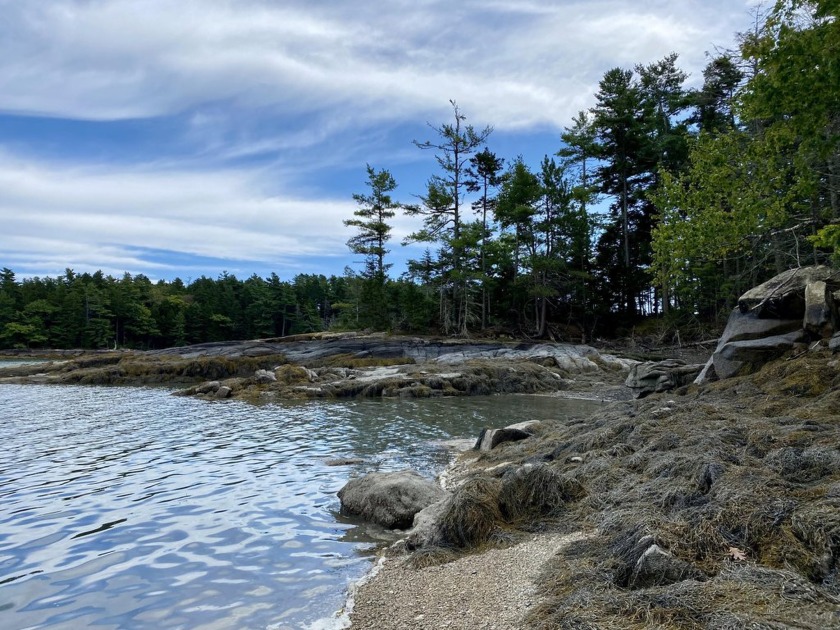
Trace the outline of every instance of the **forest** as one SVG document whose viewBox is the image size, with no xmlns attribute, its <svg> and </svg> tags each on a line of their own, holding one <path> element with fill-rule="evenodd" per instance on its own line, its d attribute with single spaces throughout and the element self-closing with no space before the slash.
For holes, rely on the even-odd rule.
<svg viewBox="0 0 840 630">
<path fill-rule="evenodd" d="M 240 279 L 224 272 L 220 277 L 153 282 L 141 274 L 114 278 L 98 272 L 18 280 L 11 268 L 0 271 L 0 348 L 154 348 L 207 341 L 274 337 L 325 330 L 365 329 L 417 334 L 476 335 L 496 334 L 575 341 L 626 335 L 652 321 L 660 330 L 696 334 L 725 320 L 740 292 L 794 265 L 837 263 L 840 246 L 840 0 L 780 0 L 769 10 L 756 9 L 751 26 L 737 35 L 734 47 L 709 53 L 700 87 L 692 88 L 675 52 L 653 63 L 606 70 L 590 108 L 579 113 L 558 137 L 558 151 L 533 168 L 520 157 L 501 157 L 492 152 L 492 127 L 474 128 L 454 100 L 450 119 L 429 131 L 433 138 L 413 141 L 418 150 L 430 153 L 435 168 L 417 203 L 405 204 L 393 198 L 398 184 L 387 168 L 367 166 L 367 190 L 354 195 L 358 210 L 344 222 L 355 230 L 348 249 L 365 261 L 338 278 L 303 274 L 285 282 L 276 275 Z M 419 218 L 423 226 L 407 239 L 428 247 L 400 278 L 390 277 L 391 220 L 398 212 Z"/>
</svg>

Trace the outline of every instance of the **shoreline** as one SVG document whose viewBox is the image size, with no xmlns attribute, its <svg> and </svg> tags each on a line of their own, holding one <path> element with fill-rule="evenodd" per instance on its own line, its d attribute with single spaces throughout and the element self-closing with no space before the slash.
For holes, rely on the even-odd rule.
<svg viewBox="0 0 840 630">
<path fill-rule="evenodd" d="M 447 628 L 453 630 L 469 630 L 487 628 L 495 630 L 522 630 L 525 617 L 540 601 L 538 578 L 557 553 L 572 543 L 587 539 L 588 535 L 582 532 L 564 533 L 543 533 L 529 534 L 526 539 L 509 546 L 488 548 L 459 558 L 448 563 L 421 568 L 413 567 L 409 556 L 385 558 L 374 574 L 358 586 L 349 616 L 351 630 L 419 630 L 435 628 Z"/>
<path fill-rule="evenodd" d="M 558 419 L 530 440 L 506 444 L 490 452 L 455 458 L 441 476 L 503 482 L 536 469 L 580 482 L 585 490 L 547 521 L 535 513 L 521 521 L 498 521 L 496 533 L 480 551 L 435 549 L 385 559 L 380 570 L 356 589 L 349 616 L 351 630 L 413 630 L 493 628 L 497 630 L 546 629 L 561 627 L 737 627 L 774 622 L 799 627 L 837 627 L 840 567 L 836 546 L 840 540 L 840 413 L 840 358 L 823 351 L 770 362 L 754 374 L 614 404 L 586 421 Z M 496 546 L 505 539 L 516 541 L 509 546 Z"/>
</svg>

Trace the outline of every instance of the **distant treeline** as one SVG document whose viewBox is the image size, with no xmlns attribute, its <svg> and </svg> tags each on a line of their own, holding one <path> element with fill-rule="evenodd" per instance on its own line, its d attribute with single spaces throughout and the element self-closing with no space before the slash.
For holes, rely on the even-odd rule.
<svg viewBox="0 0 840 630">
<path fill-rule="evenodd" d="M 152 282 L 147 276 L 126 274 L 118 280 L 101 272 L 77 274 L 68 269 L 63 276 L 17 280 L 12 270 L 5 268 L 0 272 L 0 348 L 105 348 L 114 346 L 147 349 L 213 341 L 275 337 L 341 327 L 357 328 L 360 283 L 352 275 L 328 278 L 322 275 L 299 275 L 291 281 L 283 281 L 274 273 L 267 280 L 254 275 L 243 281 L 225 272 L 216 279 L 201 277 L 187 284 L 180 280 Z M 418 286 L 408 281 L 388 281 L 386 289 L 391 321 L 394 328 L 406 332 L 425 332 L 435 327 L 436 303 Z"/>
</svg>

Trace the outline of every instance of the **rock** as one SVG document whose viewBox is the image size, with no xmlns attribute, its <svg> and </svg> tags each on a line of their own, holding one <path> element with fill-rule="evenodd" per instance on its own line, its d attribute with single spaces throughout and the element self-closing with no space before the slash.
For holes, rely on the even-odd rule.
<svg viewBox="0 0 840 630">
<path fill-rule="evenodd" d="M 630 372 L 624 384 L 631 389 L 635 398 L 642 398 L 652 393 L 668 391 L 689 383 L 695 379 L 704 367 L 704 364 L 687 364 L 683 361 L 678 359 L 670 359 L 662 361 L 638 364 L 631 367 Z"/>
<path fill-rule="evenodd" d="M 785 334 L 799 330 L 802 326 L 802 316 L 786 319 L 759 318 L 754 312 L 743 312 L 738 308 L 734 308 L 719 341 L 718 350 L 727 343 L 737 341 L 757 339 Z"/>
<path fill-rule="evenodd" d="M 715 354 L 721 352 L 725 345 L 731 342 L 759 339 L 790 333 L 800 330 L 802 326 L 802 319 L 760 319 L 755 312 L 742 312 L 739 308 L 735 308 L 731 313 L 714 353 L 705 366 L 694 381 L 695 384 L 701 384 L 722 378 L 728 378 L 717 373 L 714 367 Z"/>
<path fill-rule="evenodd" d="M 364 463 L 365 459 L 359 458 L 348 457 L 346 458 L 333 458 L 324 461 L 325 465 L 333 467 L 353 465 Z"/>
<path fill-rule="evenodd" d="M 834 290 L 840 288 L 840 274 L 825 265 L 792 269 L 782 273 L 743 294 L 739 300 L 738 307 L 743 313 L 752 312 L 759 318 L 784 319 L 802 318 L 805 310 L 805 287 L 810 282 L 824 281 Z"/>
<path fill-rule="evenodd" d="M 536 427 L 540 424 L 539 421 L 528 421 L 515 424 L 499 429 L 490 429 L 486 428 L 482 429 L 473 450 L 488 451 L 505 442 L 519 441 L 531 437 L 534 433 Z"/>
<path fill-rule="evenodd" d="M 349 481 L 338 493 L 341 503 L 341 513 L 348 515 L 359 516 L 368 521 L 393 529 L 406 529 L 412 526 L 414 516 L 424 508 L 440 500 L 445 496 L 445 492 L 435 483 L 410 470 L 388 473 L 372 473 Z"/>
<path fill-rule="evenodd" d="M 834 303 L 831 293 L 824 281 L 814 281 L 807 284 L 805 288 L 805 310 L 803 322 L 803 328 L 815 337 L 820 338 L 829 338 L 834 332 Z"/>
<path fill-rule="evenodd" d="M 265 384 L 278 381 L 274 372 L 268 370 L 260 369 L 255 372 L 254 378 L 256 382 L 261 384 Z"/>
<path fill-rule="evenodd" d="M 836 353 L 836 352 L 840 351 L 840 333 L 835 333 L 829 342 L 828 346 L 831 351 Z"/>
<path fill-rule="evenodd" d="M 198 394 L 203 394 L 214 393 L 218 391 L 220 387 L 219 381 L 209 381 L 202 384 L 196 387 L 195 392 Z"/>
<path fill-rule="evenodd" d="M 795 344 L 802 342 L 806 337 L 804 331 L 798 330 L 787 334 L 758 339 L 739 341 L 727 343 L 718 351 L 713 354 L 712 359 L 716 375 L 722 379 L 729 378 L 736 375 L 754 372 L 764 364 L 782 356 L 793 348 Z"/>
<path fill-rule="evenodd" d="M 290 385 L 311 382 L 311 376 L 310 372 L 307 368 L 300 366 L 287 364 L 276 368 L 274 372 L 275 380 L 281 384 Z"/>
<path fill-rule="evenodd" d="M 229 397 L 232 391 L 231 387 L 225 386 L 220 386 L 215 393 L 215 398 L 223 399 Z"/>
<path fill-rule="evenodd" d="M 424 508 L 414 516 L 413 524 L 405 542 L 407 550 L 411 550 L 438 545 L 441 541 L 440 529 L 438 523 L 448 507 L 451 495 L 447 494 L 444 498 Z"/>
<path fill-rule="evenodd" d="M 644 588 L 672 584 L 689 579 L 702 579 L 702 573 L 695 567 L 689 563 L 677 558 L 654 543 L 650 545 L 637 561 L 634 567 L 629 584 L 630 588 Z"/>
</svg>

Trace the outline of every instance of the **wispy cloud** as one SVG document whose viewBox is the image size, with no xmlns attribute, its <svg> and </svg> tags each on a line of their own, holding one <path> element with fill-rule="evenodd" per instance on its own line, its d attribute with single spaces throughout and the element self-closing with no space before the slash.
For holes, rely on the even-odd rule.
<svg viewBox="0 0 840 630">
<path fill-rule="evenodd" d="M 89 0 L 52 0 L 48 3 L 24 3 L 7 0 L 0 3 L 4 16 L 0 103 L 2 109 L 59 116 L 100 119 L 170 115 L 213 102 L 230 99 L 245 107 L 270 107 L 279 113 L 325 111 L 351 106 L 361 118 L 394 118 L 438 110 L 449 96 L 468 100 L 477 117 L 503 127 L 542 123 L 564 125 L 579 104 L 575 101 L 581 85 L 591 85 L 611 65 L 651 61 L 674 50 L 683 51 L 695 71 L 705 49 L 731 38 L 732 18 L 746 14 L 747 2 L 655 1 L 641 3 L 610 0 L 582 2 L 509 3 L 389 2 L 353 3 L 270 2 L 211 0 Z"/>
</svg>

